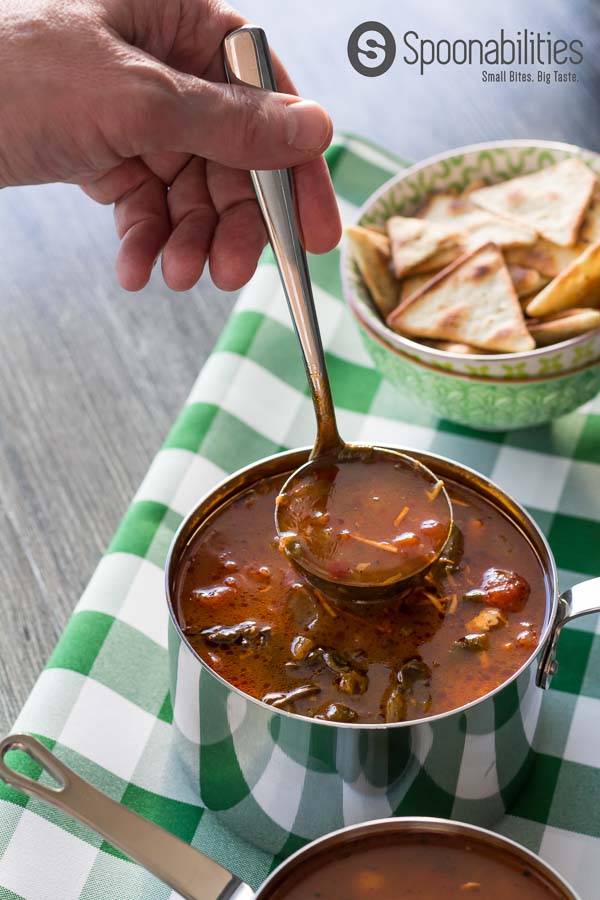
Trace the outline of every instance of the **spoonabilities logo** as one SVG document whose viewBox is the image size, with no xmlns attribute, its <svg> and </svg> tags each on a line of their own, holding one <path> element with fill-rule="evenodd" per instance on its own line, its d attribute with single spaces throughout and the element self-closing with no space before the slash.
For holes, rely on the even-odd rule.
<svg viewBox="0 0 600 900">
<path fill-rule="evenodd" d="M 354 29 L 349 38 L 347 50 L 350 63 L 357 72 L 368 77 L 374 77 L 384 74 L 393 64 L 396 54 L 396 43 L 392 32 L 384 24 L 374 21 L 368 21 L 361 24 Z"/>
<path fill-rule="evenodd" d="M 408 30 L 399 37 L 401 60 L 405 65 L 418 67 L 420 76 L 431 66 L 470 66 L 482 68 L 482 81 L 511 81 L 577 82 L 577 73 L 568 70 L 568 66 L 577 66 L 584 61 L 584 49 L 582 40 L 557 38 L 549 31 L 539 32 L 525 28 L 512 32 L 501 28 L 496 35 L 478 38 L 443 38 L 435 40 L 422 36 L 414 30 Z M 375 21 L 367 21 L 357 26 L 351 33 L 347 47 L 349 61 L 356 71 L 367 77 L 378 76 L 388 71 L 396 59 L 397 47 L 395 37 L 387 26 Z M 496 73 L 482 67 L 496 67 Z M 530 70 L 537 66 L 537 72 Z"/>
</svg>

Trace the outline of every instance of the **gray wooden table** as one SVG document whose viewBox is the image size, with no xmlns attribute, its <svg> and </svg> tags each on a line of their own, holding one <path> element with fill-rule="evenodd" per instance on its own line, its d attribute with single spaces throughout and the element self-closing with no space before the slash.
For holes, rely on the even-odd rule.
<svg viewBox="0 0 600 900">
<path fill-rule="evenodd" d="M 0 191 L 0 612 L 0 732 L 6 731 L 17 713 L 223 325 L 235 298 L 218 293 L 205 278 L 194 291 L 179 296 L 168 292 L 156 271 L 150 285 L 138 295 L 128 295 L 118 289 L 112 268 L 116 245 L 110 210 L 96 206 L 73 187 L 61 185 Z M 408 158 L 416 159 L 452 146 L 498 138 L 533 136 L 564 140 L 600 150 L 600 8 L 596 0 L 504 0 L 403 1 L 305 0 L 295 22 L 282 0 L 243 0 L 238 6 L 254 22 L 263 24 L 302 92 L 323 102 L 331 111 L 337 127 L 365 135 Z M 502 26 L 512 32 L 525 27 L 584 42 L 584 58 L 577 85 L 483 85 L 478 67 L 433 67 L 421 76 L 413 67 L 397 64 L 382 78 L 364 78 L 349 68 L 345 45 L 353 27 L 368 18 L 386 23 L 397 36 L 409 28 L 432 38 L 494 37 Z"/>
</svg>

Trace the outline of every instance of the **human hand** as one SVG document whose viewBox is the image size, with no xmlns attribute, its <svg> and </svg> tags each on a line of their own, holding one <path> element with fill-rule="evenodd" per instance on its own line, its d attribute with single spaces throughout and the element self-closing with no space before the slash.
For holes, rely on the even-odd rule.
<svg viewBox="0 0 600 900">
<path fill-rule="evenodd" d="M 246 20 L 218 0 L 38 0 L 5 0 L 0 11 L 0 65 L 3 87 L 0 108 L 0 186 L 61 181 L 79 184 L 94 201 L 115 205 L 115 224 L 121 241 L 116 264 L 119 281 L 127 290 L 139 290 L 147 283 L 153 266 L 162 251 L 162 272 L 167 285 L 176 291 L 192 288 L 208 260 L 214 284 L 226 290 L 238 289 L 251 277 L 267 237 L 247 169 L 293 168 L 306 249 L 318 253 L 331 249 L 340 239 L 340 222 L 328 172 L 321 154 L 331 140 L 331 121 L 320 105 L 297 98 L 294 86 L 279 60 L 273 59 L 280 94 L 226 85 L 220 51 L 223 37 Z"/>
</svg>

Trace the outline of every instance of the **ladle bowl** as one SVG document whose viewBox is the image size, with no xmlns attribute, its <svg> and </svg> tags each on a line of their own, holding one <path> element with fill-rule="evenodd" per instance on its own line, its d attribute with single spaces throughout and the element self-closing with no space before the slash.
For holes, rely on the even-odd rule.
<svg viewBox="0 0 600 900">
<path fill-rule="evenodd" d="M 453 524 L 451 504 L 443 482 L 422 463 L 407 455 L 387 448 L 348 443 L 337 455 L 313 457 L 288 477 L 277 498 L 275 518 L 278 533 L 290 560 L 317 589 L 325 591 L 334 599 L 361 602 L 377 601 L 398 593 L 405 583 L 425 572 L 441 556 L 450 536 Z M 421 503 L 422 514 L 416 518 L 430 524 L 418 538 L 414 532 L 415 510 Z M 331 506 L 344 513 L 344 520 L 337 516 L 338 532 L 332 528 Z M 367 517 L 371 519 L 368 534 L 361 533 L 361 524 Z M 360 475 L 359 491 L 352 491 L 353 474 Z M 397 518 L 389 515 L 389 523 L 382 508 L 396 508 Z M 384 529 L 374 540 L 372 528 Z M 315 494 L 312 504 L 305 503 L 311 491 Z M 352 467 L 362 467 L 358 473 Z"/>
</svg>

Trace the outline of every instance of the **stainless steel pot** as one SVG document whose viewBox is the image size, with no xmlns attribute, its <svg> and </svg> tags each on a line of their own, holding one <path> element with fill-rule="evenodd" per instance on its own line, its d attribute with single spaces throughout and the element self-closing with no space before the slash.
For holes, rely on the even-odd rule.
<svg viewBox="0 0 600 900">
<path fill-rule="evenodd" d="M 585 582 L 559 596 L 555 563 L 545 538 L 530 516 L 498 487 L 474 471 L 438 456 L 410 451 L 441 478 L 450 478 L 475 490 L 507 514 L 526 535 L 541 561 L 546 576 L 547 612 L 540 643 L 524 666 L 499 688 L 459 709 L 413 722 L 376 725 L 319 722 L 268 706 L 230 685 L 204 663 L 186 641 L 174 612 L 174 586 L 182 551 L 203 521 L 224 503 L 261 478 L 294 470 L 308 458 L 307 448 L 272 456 L 237 472 L 210 492 L 183 522 L 172 543 L 166 567 L 166 584 L 169 609 L 169 648 L 175 740 L 186 771 L 198 787 L 201 802 L 244 838 L 275 854 L 348 825 L 389 816 L 433 815 L 485 825 L 497 820 L 520 792 L 533 758 L 532 746 L 543 693 L 556 669 L 555 649 L 563 625 L 577 616 L 600 610 L 600 578 Z"/>
<path fill-rule="evenodd" d="M 285 888 L 295 884 L 300 866 L 324 853 L 334 855 L 375 835 L 398 833 L 460 835 L 477 845 L 508 852 L 517 862 L 544 876 L 564 900 L 580 900 L 559 874 L 534 854 L 512 841 L 486 830 L 462 823 L 433 818 L 398 818 L 381 820 L 342 829 L 327 835 L 293 854 L 273 872 L 256 892 L 222 867 L 168 832 L 119 804 L 84 781 L 34 738 L 26 735 L 13 735 L 0 742 L 0 778 L 10 785 L 65 812 L 97 832 L 188 900 L 268 900 L 274 896 L 285 897 Z M 5 758 L 11 750 L 21 750 L 35 760 L 52 780 L 50 785 L 35 781 L 11 768 Z"/>
</svg>

